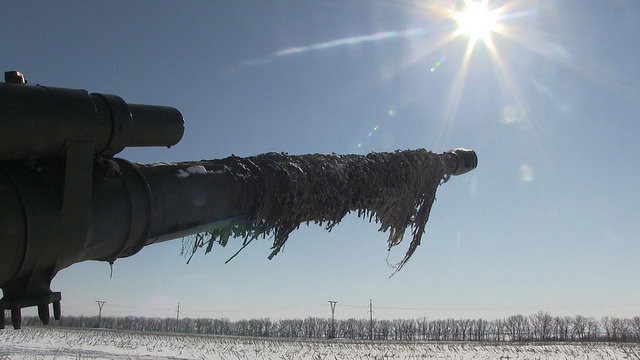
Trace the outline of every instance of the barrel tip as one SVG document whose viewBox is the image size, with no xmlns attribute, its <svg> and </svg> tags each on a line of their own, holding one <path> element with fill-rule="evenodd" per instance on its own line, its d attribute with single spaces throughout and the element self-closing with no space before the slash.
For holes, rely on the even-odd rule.
<svg viewBox="0 0 640 360">
<path fill-rule="evenodd" d="M 457 161 L 457 166 L 451 175 L 459 175 L 464 174 L 476 168 L 478 163 L 477 155 L 474 150 L 470 149 L 462 148 L 456 148 L 448 151 L 456 157 Z"/>
</svg>

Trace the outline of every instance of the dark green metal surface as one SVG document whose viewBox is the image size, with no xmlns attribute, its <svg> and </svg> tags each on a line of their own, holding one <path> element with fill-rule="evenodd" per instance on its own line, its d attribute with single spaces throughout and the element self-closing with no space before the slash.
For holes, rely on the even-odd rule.
<svg viewBox="0 0 640 360">
<path fill-rule="evenodd" d="M 87 260 L 114 261 L 119 258 L 133 255 L 147 245 L 209 230 L 217 224 L 224 224 L 239 218 L 254 222 L 251 206 L 262 196 L 255 187 L 236 173 L 225 171 L 225 162 L 220 160 L 167 164 L 157 166 L 136 164 L 112 157 L 128 146 L 172 146 L 181 139 L 184 129 L 182 116 L 179 111 L 171 107 L 128 104 L 116 95 L 90 94 L 83 90 L 64 89 L 27 84 L 19 73 L 10 71 L 0 85 L 0 246 L 3 256 L 0 266 L 0 285 L 4 296 L 0 301 L 0 328 L 5 327 L 4 309 L 11 310 L 13 327 L 20 328 L 22 307 L 37 306 L 42 323 L 49 323 L 49 304 L 53 304 L 54 318 L 59 319 L 61 294 L 50 289 L 50 283 L 57 272 L 75 263 Z M 437 156 L 447 176 L 462 174 L 476 167 L 478 159 L 472 150 L 457 149 Z"/>
</svg>

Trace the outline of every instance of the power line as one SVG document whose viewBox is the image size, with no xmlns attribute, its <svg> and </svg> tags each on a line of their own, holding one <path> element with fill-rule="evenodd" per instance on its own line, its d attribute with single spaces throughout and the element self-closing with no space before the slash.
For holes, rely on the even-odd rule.
<svg viewBox="0 0 640 360">
<path fill-rule="evenodd" d="M 99 300 L 95 302 L 98 304 L 99 310 L 98 318 L 98 322 L 97 326 L 100 327 L 101 325 L 101 314 L 103 306 L 106 304 L 106 301 L 103 301 Z"/>
<path fill-rule="evenodd" d="M 373 316 L 372 300 L 370 299 L 369 309 L 370 321 L 370 340 L 373 340 L 373 319 L 372 314 Z"/>
<path fill-rule="evenodd" d="M 124 308 L 133 309 L 155 310 L 164 311 L 174 311 L 174 309 L 168 308 L 152 308 L 144 306 L 140 306 L 122 305 L 109 303 L 109 306 L 112 307 Z"/>
<path fill-rule="evenodd" d="M 330 338 L 335 338 L 335 319 L 334 315 L 335 311 L 335 307 L 337 303 L 337 301 L 328 301 L 330 305 L 331 309 L 332 316 L 331 327 L 331 331 Z"/>
<path fill-rule="evenodd" d="M 368 308 L 368 306 L 359 305 L 355 305 L 341 304 L 341 307 L 356 308 Z"/>
<path fill-rule="evenodd" d="M 180 308 L 180 304 L 179 301 L 177 305 L 176 318 L 176 332 L 180 331 L 179 330 L 179 320 Z"/>
</svg>

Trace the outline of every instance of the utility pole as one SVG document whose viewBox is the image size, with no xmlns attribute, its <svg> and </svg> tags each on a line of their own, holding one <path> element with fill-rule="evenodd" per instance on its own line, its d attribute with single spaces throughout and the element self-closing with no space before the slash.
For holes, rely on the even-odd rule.
<svg viewBox="0 0 640 360">
<path fill-rule="evenodd" d="M 177 305 L 176 320 L 176 332 L 180 331 L 179 330 L 179 318 L 180 310 L 180 306 L 179 301 Z"/>
<path fill-rule="evenodd" d="M 337 301 L 329 301 L 329 302 L 331 309 L 332 317 L 331 326 L 331 330 L 330 337 L 331 339 L 335 338 L 335 319 L 334 315 L 335 311 L 335 307 L 337 303 Z"/>
<path fill-rule="evenodd" d="M 372 313 L 373 315 L 372 304 L 372 300 L 370 299 L 369 313 L 370 315 L 370 340 L 373 340 L 373 320 Z"/>
<path fill-rule="evenodd" d="M 100 327 L 101 325 L 101 312 L 104 305 L 105 303 L 106 305 L 106 301 L 96 301 L 96 302 L 98 305 L 99 309 L 98 322 L 97 327 Z"/>
</svg>

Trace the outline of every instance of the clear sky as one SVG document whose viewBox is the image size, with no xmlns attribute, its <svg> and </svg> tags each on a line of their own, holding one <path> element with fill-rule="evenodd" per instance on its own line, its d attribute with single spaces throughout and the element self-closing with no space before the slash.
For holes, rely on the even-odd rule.
<svg viewBox="0 0 640 360">
<path fill-rule="evenodd" d="M 111 277 L 108 263 L 86 262 L 62 270 L 53 281 L 52 290 L 63 292 L 62 314 L 98 315 L 96 300 L 106 301 L 102 316 L 137 315 L 173 317 L 180 302 L 180 317 L 278 318 L 330 317 L 329 300 L 337 301 L 336 318 L 365 318 L 372 298 L 376 318 L 497 318 L 546 310 L 553 315 L 640 316 L 640 229 L 639 225 L 640 135 L 640 41 L 640 4 L 633 1 L 489 1 L 488 9 L 499 9 L 490 33 L 470 47 L 470 37 L 450 15 L 465 8 L 463 2 L 416 0 L 217 0 L 209 1 L 27 1 L 6 3 L 0 16 L 0 69 L 22 71 L 29 82 L 118 95 L 128 102 L 178 107 L 186 119 L 183 141 L 171 148 L 127 149 L 117 156 L 135 162 L 182 161 L 253 155 L 266 152 L 365 154 L 371 151 L 424 148 L 440 153 L 455 147 L 473 148 L 479 156 L 479 168 L 440 187 L 421 246 L 403 269 L 389 279 L 394 270 L 387 265 L 402 259 L 410 238 L 387 254 L 386 237 L 375 224 L 351 215 L 330 233 L 314 225 L 293 232 L 283 253 L 268 261 L 270 241 L 255 242 L 228 264 L 223 263 L 239 248 L 241 241 L 195 256 L 189 265 L 180 254 L 181 240 L 149 246 L 133 257 L 116 261 Z"/>
</svg>

